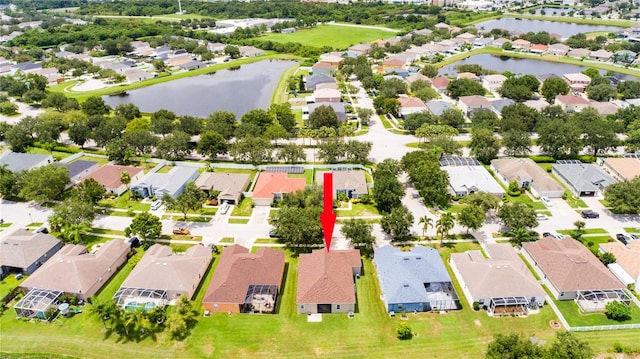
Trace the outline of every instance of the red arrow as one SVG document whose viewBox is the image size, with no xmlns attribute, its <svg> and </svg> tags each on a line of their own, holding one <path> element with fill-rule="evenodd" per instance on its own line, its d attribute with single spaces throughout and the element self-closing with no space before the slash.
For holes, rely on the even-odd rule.
<svg viewBox="0 0 640 359">
<path fill-rule="evenodd" d="M 336 215 L 333 211 L 333 180 L 332 173 L 328 172 L 324 172 L 324 211 L 320 214 L 320 218 L 323 231 L 324 235 L 325 245 L 328 253 L 330 250 L 332 236 L 336 220 Z"/>
</svg>

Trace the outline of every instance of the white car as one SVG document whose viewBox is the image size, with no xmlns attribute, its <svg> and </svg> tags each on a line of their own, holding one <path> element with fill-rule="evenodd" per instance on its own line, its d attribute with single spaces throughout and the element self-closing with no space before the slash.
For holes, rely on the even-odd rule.
<svg viewBox="0 0 640 359">
<path fill-rule="evenodd" d="M 151 209 L 153 210 L 157 210 L 162 206 L 162 202 L 160 201 L 154 201 L 151 205 Z"/>
<path fill-rule="evenodd" d="M 543 197 L 540 197 L 541 201 L 543 202 L 546 207 L 551 207 L 552 205 L 552 204 L 549 198 L 545 196 L 541 196 Z"/>
<path fill-rule="evenodd" d="M 537 220 L 547 220 L 550 218 L 547 215 L 543 214 L 537 214 L 536 217 Z"/>
<path fill-rule="evenodd" d="M 230 207 L 230 205 L 226 202 L 224 202 L 220 207 L 219 209 L 221 214 L 223 214 L 223 215 L 227 213 Z"/>
</svg>

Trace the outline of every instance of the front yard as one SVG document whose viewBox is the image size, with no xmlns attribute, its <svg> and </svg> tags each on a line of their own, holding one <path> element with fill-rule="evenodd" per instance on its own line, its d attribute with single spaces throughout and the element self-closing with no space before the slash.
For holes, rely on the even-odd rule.
<svg viewBox="0 0 640 359">
<path fill-rule="evenodd" d="M 130 192 L 128 191 L 120 196 L 114 199 L 104 198 L 98 202 L 98 206 L 130 210 L 149 211 L 150 207 L 150 203 L 145 203 L 140 200 L 130 200 Z"/>
</svg>

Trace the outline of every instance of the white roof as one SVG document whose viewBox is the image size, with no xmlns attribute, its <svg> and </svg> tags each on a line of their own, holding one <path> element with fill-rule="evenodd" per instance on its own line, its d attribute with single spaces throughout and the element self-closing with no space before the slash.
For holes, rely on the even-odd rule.
<svg viewBox="0 0 640 359">
<path fill-rule="evenodd" d="M 448 173 L 451 188 L 456 192 L 482 191 L 494 194 L 505 194 L 504 190 L 500 185 L 483 166 L 446 166 L 440 168 Z"/>
</svg>

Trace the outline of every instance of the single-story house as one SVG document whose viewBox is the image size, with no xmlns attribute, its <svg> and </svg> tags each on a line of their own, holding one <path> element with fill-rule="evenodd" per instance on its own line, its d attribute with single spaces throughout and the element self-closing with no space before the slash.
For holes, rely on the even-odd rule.
<svg viewBox="0 0 640 359">
<path fill-rule="evenodd" d="M 70 163 L 58 163 L 58 165 L 66 168 L 69 172 L 69 176 L 72 184 L 76 184 L 80 182 L 84 177 L 95 171 L 100 167 L 98 162 L 91 161 L 85 160 L 77 160 Z"/>
<path fill-rule="evenodd" d="M 592 101 L 590 101 L 589 106 L 590 107 L 596 110 L 601 116 L 605 116 L 614 115 L 618 112 L 620 108 L 613 103 L 608 101 L 604 102 Z"/>
<path fill-rule="evenodd" d="M 571 49 L 567 52 L 567 56 L 581 59 L 582 58 L 586 58 L 590 55 L 591 51 L 591 50 L 586 49 L 582 48 L 579 48 L 575 49 Z"/>
<path fill-rule="evenodd" d="M 478 38 L 474 40 L 472 44 L 474 47 L 478 47 L 478 48 L 492 45 L 494 39 L 490 37 L 481 37 L 483 38 Z"/>
<path fill-rule="evenodd" d="M 211 250 L 203 245 L 195 245 L 189 248 L 183 253 L 177 254 L 173 252 L 172 248 L 166 245 L 153 244 L 146 252 L 127 277 L 113 297 L 117 304 L 125 309 L 148 308 L 162 307 L 168 304 L 175 304 L 175 300 L 184 295 L 189 299 L 191 299 L 204 276 L 212 259 Z"/>
<path fill-rule="evenodd" d="M 265 51 L 261 49 L 257 48 L 253 46 L 240 46 L 239 48 L 240 54 L 241 56 L 246 57 L 254 57 L 261 56 L 265 54 Z"/>
<path fill-rule="evenodd" d="M 341 102 L 341 95 L 340 90 L 327 88 L 319 89 L 313 92 L 313 98 L 315 103 L 326 102 Z"/>
<path fill-rule="evenodd" d="M 493 194 L 498 197 L 503 197 L 505 193 L 504 189 L 500 185 L 483 166 L 475 165 L 469 166 L 464 165 L 460 166 L 445 166 L 440 168 L 448 173 L 449 181 L 449 185 L 448 192 L 454 196 L 463 196 L 477 192 L 487 192 Z"/>
<path fill-rule="evenodd" d="M 53 156 L 50 154 L 35 154 L 14 152 L 10 150 L 8 150 L 0 154 L 0 166 L 3 165 L 10 171 L 15 173 L 41 167 L 50 164 L 54 162 Z"/>
<path fill-rule="evenodd" d="M 512 45 L 514 49 L 518 49 L 522 51 L 527 51 L 531 46 L 531 42 L 523 39 L 518 39 L 514 41 L 513 40 Z"/>
<path fill-rule="evenodd" d="M 156 77 L 155 76 L 155 75 L 149 72 L 145 71 L 141 69 L 134 68 L 132 69 L 128 69 L 123 71 L 123 73 L 129 83 L 133 83 L 142 81 Z"/>
<path fill-rule="evenodd" d="M 482 82 L 483 86 L 484 87 L 490 91 L 494 92 L 501 88 L 503 84 L 507 79 L 507 77 L 501 74 L 489 74 L 491 75 L 486 75 L 482 78 Z"/>
<path fill-rule="evenodd" d="M 431 84 L 431 80 L 426 76 L 423 75 L 419 73 L 417 73 L 407 77 L 406 80 L 409 84 L 410 85 L 417 81 L 424 81 L 428 83 L 429 84 Z"/>
<path fill-rule="evenodd" d="M 525 105 L 530 108 L 532 108 L 539 112 L 543 111 L 542 110 L 550 105 L 549 103 L 542 99 L 538 99 L 540 100 L 528 100 L 523 103 Z"/>
<path fill-rule="evenodd" d="M 586 88 L 587 88 L 591 81 L 590 77 L 584 74 L 580 73 L 567 73 L 569 74 L 564 74 L 562 78 L 567 82 L 572 90 L 580 92 L 584 92 Z"/>
<path fill-rule="evenodd" d="M 420 246 L 412 247 L 408 253 L 399 248 L 388 245 L 374 250 L 374 262 L 379 278 L 382 294 L 382 299 L 388 312 L 420 312 L 450 310 L 459 309 L 459 299 L 453 287 L 452 281 L 437 250 L 430 247 Z"/>
<path fill-rule="evenodd" d="M 298 191 L 304 189 L 306 185 L 306 178 L 295 178 L 289 177 L 287 173 L 283 173 L 261 172 L 254 187 L 252 197 L 255 205 L 269 206 L 273 201 L 282 200 L 284 194 Z"/>
<path fill-rule="evenodd" d="M 0 274 L 4 274 L 12 272 L 24 273 L 28 275 L 32 273 L 55 254 L 59 250 L 63 247 L 63 243 L 56 238 L 48 234 L 42 233 L 34 233 L 20 228 L 8 234 L 3 234 L 0 244 Z"/>
<path fill-rule="evenodd" d="M 106 193 L 119 196 L 127 190 L 127 185 L 120 182 L 122 172 L 128 172 L 132 183 L 135 183 L 141 179 L 144 173 L 142 168 L 128 166 L 112 165 L 105 165 L 85 176 L 85 179 L 92 178 L 105 187 Z"/>
<path fill-rule="evenodd" d="M 400 104 L 400 108 L 399 113 L 401 117 L 405 117 L 410 114 L 418 112 L 422 112 L 427 110 L 425 103 L 421 99 L 414 97 L 399 97 L 398 100 Z"/>
<path fill-rule="evenodd" d="M 613 56 L 613 53 L 609 51 L 603 50 L 605 49 L 599 49 L 601 50 L 594 51 L 589 54 L 589 58 L 593 60 L 604 62 L 610 61 Z"/>
<path fill-rule="evenodd" d="M 448 86 L 451 80 L 449 78 L 445 77 L 438 77 L 436 78 L 431 79 L 432 85 L 439 93 L 443 93 L 446 92 Z"/>
<path fill-rule="evenodd" d="M 591 106 L 591 102 L 582 96 L 569 94 L 570 95 L 557 95 L 553 104 L 559 106 L 565 111 L 570 113 L 575 112 L 579 112 L 586 108 Z"/>
<path fill-rule="evenodd" d="M 315 111 L 318 107 L 323 106 L 328 106 L 332 108 L 336 114 L 339 122 L 344 122 L 347 117 L 345 106 L 345 104 L 341 102 L 321 102 L 319 103 L 311 103 L 306 106 L 303 106 L 302 111 L 302 119 L 305 121 L 309 119 L 309 115 Z"/>
<path fill-rule="evenodd" d="M 547 53 L 549 46 L 547 45 L 541 44 L 537 44 L 530 47 L 529 50 L 530 53 L 539 54 L 541 55 Z"/>
<path fill-rule="evenodd" d="M 355 57 L 359 56 L 366 55 L 368 54 L 371 48 L 371 44 L 369 43 L 365 43 L 361 44 L 357 44 L 348 48 L 347 53 L 348 57 Z"/>
<path fill-rule="evenodd" d="M 637 59 L 638 55 L 637 53 L 629 50 L 621 50 L 614 53 L 613 58 L 615 62 L 628 64 L 632 63 Z"/>
<path fill-rule="evenodd" d="M 197 168 L 177 166 L 173 168 L 167 173 L 149 173 L 137 182 L 135 185 L 131 186 L 131 191 L 136 193 L 143 198 L 154 196 L 160 200 L 165 193 L 176 199 L 183 191 L 189 182 L 194 182 L 199 176 L 199 172 Z"/>
<path fill-rule="evenodd" d="M 23 282 L 20 286 L 27 290 L 36 289 L 58 291 L 72 295 L 77 295 L 79 299 L 85 300 L 95 294 L 109 279 L 126 260 L 131 248 L 129 244 L 122 240 L 115 239 L 105 242 L 95 253 L 88 253 L 84 245 L 66 245 Z"/>
<path fill-rule="evenodd" d="M 238 245 L 232 245 L 224 249 L 203 300 L 204 309 L 210 312 L 235 313 L 275 313 L 282 284 L 285 265 L 285 255 L 283 251 L 264 247 L 259 248 L 256 253 L 250 253 L 249 249 Z"/>
<path fill-rule="evenodd" d="M 300 314 L 305 313 L 345 313 L 354 312 L 356 307 L 356 289 L 354 278 L 361 276 L 362 264 L 359 250 L 334 250 L 328 251 L 323 248 L 315 250 L 311 253 L 307 253 L 299 255 L 298 278 L 296 297 L 297 312 Z"/>
<path fill-rule="evenodd" d="M 540 307 L 544 305 L 546 293 L 510 244 L 503 243 L 501 244 L 488 244 L 484 246 L 487 256 L 486 258 L 480 250 L 472 250 L 461 253 L 452 253 L 449 261 L 452 271 L 457 278 L 470 306 L 477 303 L 493 315 L 527 314 L 529 306 Z"/>
<path fill-rule="evenodd" d="M 640 176 L 640 159 L 636 158 L 628 157 L 623 158 L 605 158 L 602 162 L 603 168 L 617 180 L 622 181 L 628 180 L 629 181 L 639 176 Z"/>
<path fill-rule="evenodd" d="M 245 173 L 208 172 L 203 172 L 195 182 L 195 185 L 206 193 L 210 193 L 212 191 L 218 191 L 219 193 L 217 197 L 220 201 L 224 201 L 231 204 L 235 204 L 240 202 L 242 194 L 248 187 L 251 179 L 249 174 Z"/>
<path fill-rule="evenodd" d="M 457 79 L 467 79 L 475 81 L 480 81 L 480 79 L 475 73 L 469 72 L 460 72 L 458 73 L 457 74 Z"/>
<path fill-rule="evenodd" d="M 489 100 L 483 96 L 475 95 L 470 96 L 463 96 L 458 99 L 458 106 L 463 113 L 468 116 L 471 116 L 473 112 L 479 110 L 483 109 L 492 110 L 492 106 Z"/>
<path fill-rule="evenodd" d="M 443 101 L 439 100 L 431 100 L 425 103 L 425 104 L 428 110 L 434 115 L 439 116 L 443 114 L 446 110 L 450 109 L 454 109 L 454 107 L 448 102 Z"/>
<path fill-rule="evenodd" d="M 491 104 L 491 106 L 498 117 L 502 117 L 502 111 L 505 107 L 510 106 L 516 103 L 514 100 L 507 98 L 496 98 L 498 99 L 493 99 L 489 101 Z"/>
<path fill-rule="evenodd" d="M 320 61 L 338 66 L 339 66 L 344 62 L 344 58 L 338 53 L 326 53 L 328 54 L 324 54 L 320 55 Z"/>
<path fill-rule="evenodd" d="M 592 197 L 601 194 L 607 186 L 616 182 L 616 180 L 597 165 L 577 162 L 579 163 L 557 163 L 552 165 L 552 171 L 567 187 L 574 194 L 578 196 Z"/>
<path fill-rule="evenodd" d="M 494 40 L 493 41 L 491 44 L 492 47 L 501 48 L 506 43 L 511 43 L 511 40 L 509 39 L 503 38 L 499 38 Z"/>
<path fill-rule="evenodd" d="M 324 74 L 314 74 L 306 77 L 305 87 L 305 91 L 307 91 L 311 92 L 316 90 L 318 85 L 328 83 L 332 84 L 336 84 L 336 80 L 334 78 Z"/>
<path fill-rule="evenodd" d="M 570 47 L 564 44 L 560 43 L 555 43 L 557 44 L 553 44 L 549 45 L 548 49 L 548 53 L 558 56 L 565 56 L 571 49 Z"/>
<path fill-rule="evenodd" d="M 320 61 L 320 62 L 315 63 L 312 67 L 312 73 L 315 75 L 324 75 L 329 76 L 338 69 L 338 66 L 330 63 Z"/>
<path fill-rule="evenodd" d="M 613 254 L 617 261 L 608 265 L 608 267 L 613 274 L 625 285 L 634 284 L 636 289 L 640 287 L 640 259 L 640 241 L 632 240 L 626 245 L 625 245 L 618 241 L 599 244 L 599 251 Z"/>
<path fill-rule="evenodd" d="M 517 181 L 520 188 L 530 188 L 531 192 L 537 197 L 544 196 L 550 198 L 561 198 L 564 192 L 564 188 L 557 182 L 544 170 L 532 160 L 528 158 L 502 158 L 500 159 L 495 159 L 491 161 L 491 168 L 499 179 L 507 186 L 513 181 Z"/>
<path fill-rule="evenodd" d="M 531 265 L 539 276 L 545 280 L 547 287 L 556 300 L 575 300 L 583 311 L 603 311 L 607 303 L 614 300 L 629 303 L 630 300 L 624 291 L 625 287 L 600 261 L 586 246 L 574 239 L 569 237 L 559 240 L 551 236 L 547 236 L 537 241 L 523 243 L 522 255 Z"/>
<path fill-rule="evenodd" d="M 359 198 L 369 193 L 364 171 L 360 170 L 352 170 L 342 170 L 332 171 L 333 177 L 333 198 L 336 199 L 338 194 L 342 193 L 348 196 L 348 198 Z M 321 186 L 324 184 L 324 175 L 325 171 L 316 171 L 316 183 Z"/>
<path fill-rule="evenodd" d="M 207 49 L 212 52 L 223 53 L 227 45 L 222 43 L 216 42 L 215 43 L 209 42 L 207 45 Z"/>
<path fill-rule="evenodd" d="M 470 33 L 466 32 L 457 36 L 456 35 L 456 39 L 459 39 L 465 42 L 470 44 L 474 42 L 477 36 Z"/>
<path fill-rule="evenodd" d="M 181 68 L 180 69 L 189 71 L 190 70 L 198 69 L 207 67 L 206 66 L 206 64 L 201 61 L 197 60 L 193 60 L 186 62 L 179 65 L 177 66 Z"/>
</svg>

